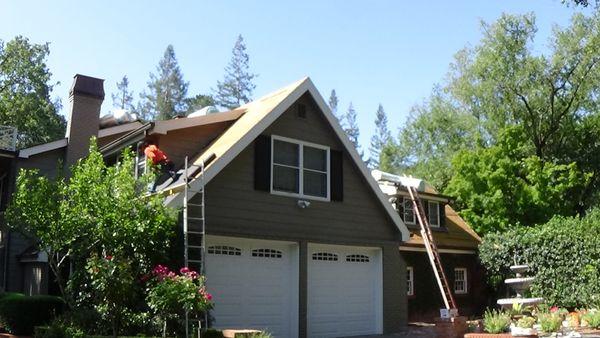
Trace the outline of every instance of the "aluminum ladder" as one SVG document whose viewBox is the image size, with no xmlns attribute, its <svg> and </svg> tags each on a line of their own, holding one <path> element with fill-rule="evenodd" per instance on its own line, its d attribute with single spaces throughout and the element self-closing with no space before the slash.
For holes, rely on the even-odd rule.
<svg viewBox="0 0 600 338">
<path fill-rule="evenodd" d="M 408 191 L 413 204 L 413 207 L 416 212 L 417 218 L 421 229 L 421 233 L 426 250 L 439 288 L 444 302 L 445 307 L 450 313 L 454 312 L 454 315 L 458 315 L 458 309 L 447 278 L 444 271 L 436 244 L 434 240 L 428 220 L 425 214 L 421 199 L 419 197 L 417 188 L 413 186 L 407 186 Z"/>
<path fill-rule="evenodd" d="M 191 180 L 197 180 L 200 186 L 198 190 L 191 190 L 190 184 L 188 156 L 185 157 L 183 175 L 184 175 L 183 208 L 183 216 L 184 267 L 189 268 L 192 264 L 192 270 L 196 271 L 203 276 L 205 275 L 205 203 L 204 160 L 200 160 L 200 166 L 197 178 Z M 186 331 L 186 337 L 189 337 L 189 323 L 190 319 L 188 313 L 186 313 L 185 323 Z M 201 319 L 197 318 L 193 320 L 198 322 L 198 337 L 200 337 Z M 191 192 L 196 195 L 196 199 L 193 204 L 189 200 Z M 207 324 L 207 313 L 205 313 L 203 319 Z"/>
</svg>

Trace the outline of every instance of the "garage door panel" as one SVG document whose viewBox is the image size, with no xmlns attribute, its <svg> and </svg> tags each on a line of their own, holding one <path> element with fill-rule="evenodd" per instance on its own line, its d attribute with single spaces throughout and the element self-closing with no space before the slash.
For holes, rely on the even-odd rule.
<svg viewBox="0 0 600 338">
<path fill-rule="evenodd" d="M 308 263 L 308 337 L 333 337 L 374 334 L 381 333 L 382 321 L 381 289 L 382 285 L 381 248 L 364 248 L 328 245 L 309 244 Z"/>
<path fill-rule="evenodd" d="M 297 247 L 294 243 L 208 236 L 207 241 L 208 245 L 206 270 L 208 291 L 212 293 L 215 304 L 212 314 L 215 328 L 251 328 L 270 331 L 274 337 L 297 337 L 297 307 L 298 283 L 297 278 L 298 272 Z M 212 255 L 210 250 L 213 246 Z"/>
</svg>

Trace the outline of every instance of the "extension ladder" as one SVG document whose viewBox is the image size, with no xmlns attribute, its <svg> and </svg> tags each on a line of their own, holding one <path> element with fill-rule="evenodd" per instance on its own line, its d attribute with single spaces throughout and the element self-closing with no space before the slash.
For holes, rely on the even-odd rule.
<svg viewBox="0 0 600 338">
<path fill-rule="evenodd" d="M 413 204 L 414 209 L 416 212 L 417 218 L 420 225 L 422 238 L 438 285 L 446 308 L 450 313 L 453 309 L 454 315 L 458 315 L 456 303 L 442 265 L 438 250 L 434 240 L 428 220 L 425 214 L 421 199 L 419 198 L 417 188 L 413 186 L 407 186 L 408 191 Z"/>
</svg>

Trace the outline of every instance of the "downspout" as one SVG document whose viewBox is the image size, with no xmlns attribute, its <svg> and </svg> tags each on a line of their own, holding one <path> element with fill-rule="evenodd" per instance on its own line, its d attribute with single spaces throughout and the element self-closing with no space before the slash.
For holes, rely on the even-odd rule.
<svg viewBox="0 0 600 338">
<path fill-rule="evenodd" d="M 4 253 L 3 264 L 4 262 L 3 271 L 3 275 L 2 288 L 6 293 L 7 285 L 7 277 L 10 254 L 11 232 L 12 231 L 8 230 L 4 249 Z M 17 151 L 14 159 L 11 165 L 10 174 L 8 178 L 7 191 L 7 203 L 9 202 L 14 190 L 14 185 L 16 181 L 17 161 L 19 152 Z"/>
</svg>

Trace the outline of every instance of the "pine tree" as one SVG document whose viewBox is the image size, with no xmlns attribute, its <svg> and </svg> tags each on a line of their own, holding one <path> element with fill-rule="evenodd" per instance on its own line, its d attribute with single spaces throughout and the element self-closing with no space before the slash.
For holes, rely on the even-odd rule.
<svg viewBox="0 0 600 338">
<path fill-rule="evenodd" d="M 348 109 L 344 117 L 344 130 L 351 142 L 358 151 L 360 146 L 359 145 L 359 137 L 360 131 L 356 121 L 357 115 L 352 103 L 350 102 Z M 362 152 L 360 152 L 361 156 L 362 158 Z"/>
<path fill-rule="evenodd" d="M 374 134 L 371 138 L 371 142 L 369 150 L 370 156 L 369 163 L 373 168 L 377 168 L 380 162 L 381 152 L 387 144 L 388 144 L 392 137 L 390 132 L 388 128 L 388 119 L 383 107 L 380 103 L 376 113 L 375 123 L 376 129 Z"/>
<path fill-rule="evenodd" d="M 175 54 L 173 46 L 169 45 L 166 50 L 156 69 L 156 74 L 150 74 L 150 80 L 148 83 L 148 93 L 142 93 L 143 102 L 140 106 L 142 118 L 147 120 L 154 119 L 163 120 L 173 118 L 186 112 L 186 96 L 189 83 L 184 81 L 183 76 L 178 64 Z"/>
<path fill-rule="evenodd" d="M 208 106 L 214 106 L 215 104 L 214 98 L 210 95 L 201 94 L 197 94 L 197 95 L 186 99 L 187 109 L 187 113 L 192 113 Z"/>
<path fill-rule="evenodd" d="M 127 76 L 125 75 L 120 82 L 117 83 L 117 93 L 112 94 L 113 105 L 115 108 L 128 110 L 129 111 L 134 111 L 133 102 L 133 92 L 129 90 L 129 82 Z"/>
<path fill-rule="evenodd" d="M 251 81 L 258 75 L 249 72 L 249 56 L 246 51 L 246 46 L 242 35 L 239 35 L 232 51 L 232 57 L 228 65 L 226 66 L 224 80 L 217 82 L 217 89 L 214 96 L 216 103 L 220 106 L 230 109 L 234 109 L 251 100 L 255 84 Z"/>
<path fill-rule="evenodd" d="M 338 104 L 339 102 L 335 89 L 332 89 L 329 100 L 329 106 L 334 116 L 340 120 L 340 118 L 338 115 Z"/>
</svg>

